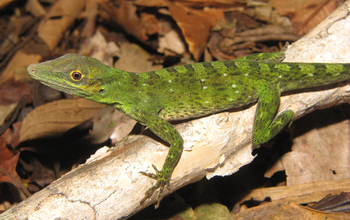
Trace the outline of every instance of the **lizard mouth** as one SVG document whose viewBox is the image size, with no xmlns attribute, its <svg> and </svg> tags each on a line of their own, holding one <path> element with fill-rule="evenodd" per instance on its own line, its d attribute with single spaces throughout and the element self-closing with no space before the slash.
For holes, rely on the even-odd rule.
<svg viewBox="0 0 350 220">
<path fill-rule="evenodd" d="M 73 88 L 65 85 L 59 84 L 56 82 L 51 80 L 49 81 L 43 81 L 39 79 L 38 79 L 41 83 L 49 87 L 53 88 L 62 92 L 64 92 L 73 95 L 78 95 L 81 93 L 78 91 L 82 91 L 81 89 L 77 88 Z"/>
</svg>

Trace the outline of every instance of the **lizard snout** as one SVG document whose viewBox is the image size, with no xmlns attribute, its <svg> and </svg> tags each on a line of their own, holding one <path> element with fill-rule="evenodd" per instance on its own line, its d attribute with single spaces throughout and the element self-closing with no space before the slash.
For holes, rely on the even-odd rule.
<svg viewBox="0 0 350 220">
<path fill-rule="evenodd" d="M 27 69 L 27 70 L 30 75 L 35 74 L 36 70 L 36 66 L 38 66 L 36 64 L 32 64 L 28 66 Z"/>
</svg>

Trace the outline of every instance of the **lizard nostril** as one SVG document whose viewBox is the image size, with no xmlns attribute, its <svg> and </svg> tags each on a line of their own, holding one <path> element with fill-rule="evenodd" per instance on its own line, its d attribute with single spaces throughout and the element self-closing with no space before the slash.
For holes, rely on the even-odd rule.
<svg viewBox="0 0 350 220">
<path fill-rule="evenodd" d="M 29 65 L 27 69 L 28 73 L 32 74 L 35 73 L 35 67 L 34 69 L 33 65 Z"/>
</svg>

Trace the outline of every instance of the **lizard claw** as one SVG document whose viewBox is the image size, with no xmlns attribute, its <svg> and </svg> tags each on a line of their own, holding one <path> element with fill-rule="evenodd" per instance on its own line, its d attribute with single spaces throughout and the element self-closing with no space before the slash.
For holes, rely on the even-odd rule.
<svg viewBox="0 0 350 220">
<path fill-rule="evenodd" d="M 138 172 L 141 173 L 141 174 L 153 179 L 158 180 L 158 176 L 159 172 L 160 172 L 154 164 L 152 164 L 153 169 L 154 169 L 156 174 L 151 173 L 147 173 L 142 171 Z"/>
<path fill-rule="evenodd" d="M 166 186 L 170 191 L 169 185 L 170 175 L 166 175 L 168 174 L 162 170 L 160 171 L 157 169 L 155 165 L 152 165 L 153 169 L 155 170 L 156 174 L 143 172 L 141 171 L 140 173 L 150 178 L 157 180 L 157 181 L 151 188 L 147 190 L 144 197 L 141 201 L 140 204 L 143 205 L 143 204 L 146 200 L 152 196 L 155 191 L 155 190 L 159 188 L 159 191 L 157 197 L 157 203 L 154 208 L 158 208 L 160 203 L 162 194 L 163 194 L 164 186 Z"/>
</svg>

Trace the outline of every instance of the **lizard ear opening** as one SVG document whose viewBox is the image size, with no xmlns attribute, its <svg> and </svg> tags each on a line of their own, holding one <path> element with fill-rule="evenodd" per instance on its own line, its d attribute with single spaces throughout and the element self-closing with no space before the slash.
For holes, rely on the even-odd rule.
<svg viewBox="0 0 350 220">
<path fill-rule="evenodd" d="M 99 92 L 99 94 L 104 94 L 105 92 L 105 90 L 104 89 L 100 89 Z"/>
<path fill-rule="evenodd" d="M 81 81 L 84 77 L 84 75 L 80 72 L 82 71 L 76 70 L 72 71 L 71 70 L 70 77 L 73 81 L 77 82 Z"/>
</svg>

